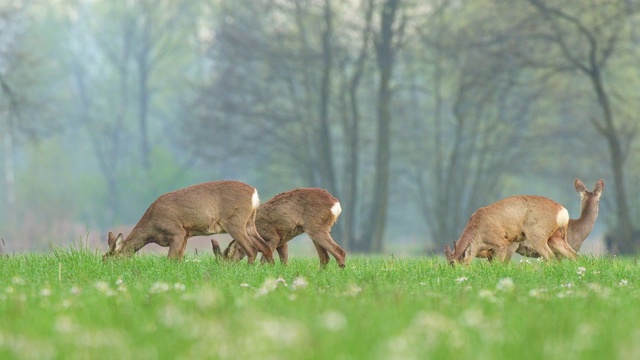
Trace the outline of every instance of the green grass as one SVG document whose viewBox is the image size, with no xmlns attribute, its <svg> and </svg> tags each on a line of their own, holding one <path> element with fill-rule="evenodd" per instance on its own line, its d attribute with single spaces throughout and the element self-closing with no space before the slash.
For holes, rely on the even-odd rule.
<svg viewBox="0 0 640 360">
<path fill-rule="evenodd" d="M 507 265 L 476 261 L 469 267 L 449 267 L 442 258 L 348 257 L 346 270 L 339 269 L 333 260 L 326 269 L 318 271 L 318 259 L 293 257 L 288 266 L 217 262 L 212 256 L 190 257 L 180 263 L 156 255 L 140 255 L 131 259 L 102 262 L 99 256 L 89 251 L 70 249 L 47 254 L 26 254 L 0 259 L 0 358 L 5 359 L 316 359 L 510 359 L 567 359 L 640 358 L 640 271 L 636 259 L 582 257 L 576 262 L 513 261 Z"/>
</svg>

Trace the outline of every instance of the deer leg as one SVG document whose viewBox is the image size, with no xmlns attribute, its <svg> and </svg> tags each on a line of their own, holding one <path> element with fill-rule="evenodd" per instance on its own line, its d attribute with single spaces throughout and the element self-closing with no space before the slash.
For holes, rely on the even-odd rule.
<svg viewBox="0 0 640 360">
<path fill-rule="evenodd" d="M 277 251 L 280 259 L 280 261 L 283 265 L 287 265 L 288 261 L 288 246 L 285 242 L 285 244 L 276 248 Z M 261 258 L 261 263 L 265 263 L 266 261 L 265 257 L 263 255 Z"/>
<path fill-rule="evenodd" d="M 573 260 L 577 259 L 578 255 L 568 244 L 564 238 L 560 237 L 551 237 L 548 242 L 549 247 L 553 250 L 556 255 L 562 255 L 562 256 Z M 560 259 L 560 256 L 557 257 Z"/>
<path fill-rule="evenodd" d="M 253 264 L 256 257 L 256 251 L 254 250 L 253 243 L 249 237 L 245 230 L 246 229 L 244 225 L 238 226 L 236 223 L 235 226 L 231 225 L 227 227 L 227 231 L 229 234 L 244 251 L 248 259 L 248 264 Z"/>
<path fill-rule="evenodd" d="M 509 262 L 510 258 L 510 252 L 509 254 L 510 246 L 509 245 L 505 246 L 495 247 L 493 250 L 492 260 L 494 257 L 497 261 L 506 262 L 504 263 Z"/>
<path fill-rule="evenodd" d="M 251 240 L 253 240 L 253 243 L 261 253 L 266 262 L 272 264 L 274 263 L 273 254 L 273 249 L 261 236 L 258 232 L 256 228 L 254 220 L 255 216 L 255 209 L 253 214 L 249 218 L 245 226 L 246 233 Z"/>
<path fill-rule="evenodd" d="M 509 245 L 506 257 L 506 260 L 508 263 L 518 248 L 520 244 L 516 242 L 514 242 Z"/>
<path fill-rule="evenodd" d="M 168 257 L 177 260 L 181 260 L 186 246 L 186 232 L 183 234 L 179 234 L 171 236 L 169 243 L 169 248 Z"/>
<path fill-rule="evenodd" d="M 276 248 L 277 251 L 281 262 L 282 264 L 287 265 L 288 263 L 288 245 L 289 244 L 285 243 L 284 244 Z"/>
<path fill-rule="evenodd" d="M 326 249 L 325 249 L 314 241 L 313 242 L 313 243 L 317 251 L 320 261 L 320 263 L 321 267 L 325 267 L 326 265 L 330 260 L 329 255 Z"/>
<path fill-rule="evenodd" d="M 338 263 L 339 267 L 345 268 L 345 260 L 346 252 L 335 242 L 327 231 L 320 231 L 318 232 L 307 233 L 314 243 L 321 247 L 330 253 L 335 258 Z"/>
</svg>

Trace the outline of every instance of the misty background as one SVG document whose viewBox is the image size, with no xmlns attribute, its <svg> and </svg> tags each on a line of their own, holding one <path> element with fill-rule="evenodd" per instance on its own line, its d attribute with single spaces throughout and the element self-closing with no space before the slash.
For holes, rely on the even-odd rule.
<svg viewBox="0 0 640 360">
<path fill-rule="evenodd" d="M 580 199 L 572 184 L 577 176 L 591 189 L 599 178 L 606 180 L 598 220 L 591 237 L 608 238 L 610 252 L 637 252 L 640 204 L 635 189 L 640 181 L 640 155 L 638 138 L 640 83 L 640 2 L 633 0 L 459 0 L 4 0 L 0 7 L 0 233 L 8 252 L 39 251 L 80 242 L 92 249 L 106 249 L 106 234 L 109 230 L 128 232 L 154 199 L 166 192 L 204 181 L 236 179 L 257 187 L 263 202 L 277 193 L 299 187 L 323 187 L 340 199 L 344 211 L 331 234 L 349 252 L 438 253 L 459 236 L 469 216 L 480 207 L 512 194 L 545 195 L 563 204 L 577 219 Z"/>
</svg>

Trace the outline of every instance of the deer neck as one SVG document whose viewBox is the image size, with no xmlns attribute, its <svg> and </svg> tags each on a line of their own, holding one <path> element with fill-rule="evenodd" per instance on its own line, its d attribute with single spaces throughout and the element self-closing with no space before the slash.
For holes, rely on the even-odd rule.
<svg viewBox="0 0 640 360">
<path fill-rule="evenodd" d="M 143 247 L 150 242 L 149 237 L 134 228 L 134 229 L 124 241 L 122 249 L 120 254 L 131 256 L 136 253 Z"/>
<path fill-rule="evenodd" d="M 475 254 L 471 254 L 473 255 L 468 257 L 471 259 L 467 259 L 465 256 L 467 250 L 470 245 L 471 247 L 473 242 L 474 236 L 469 232 L 465 230 L 460 238 L 457 242 L 456 241 L 453 257 L 455 259 L 461 260 L 463 263 L 469 261 L 475 257 Z"/>
<path fill-rule="evenodd" d="M 598 215 L 598 202 L 594 202 L 586 201 L 581 208 L 581 213 L 579 219 L 570 219 L 568 226 L 568 243 L 575 251 L 579 250 L 582 244 L 591 232 L 593 228 Z"/>
</svg>

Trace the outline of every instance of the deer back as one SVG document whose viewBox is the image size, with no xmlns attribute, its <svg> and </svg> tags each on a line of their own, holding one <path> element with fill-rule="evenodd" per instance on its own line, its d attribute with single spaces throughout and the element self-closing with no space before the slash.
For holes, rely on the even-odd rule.
<svg viewBox="0 0 640 360">
<path fill-rule="evenodd" d="M 327 191 L 320 188 L 300 188 L 278 194 L 260 206 L 257 213 L 256 220 L 256 226 L 259 232 L 263 229 L 268 228 L 275 228 L 282 238 L 287 241 L 311 228 L 324 227 L 331 227 L 335 222 L 340 214 L 341 210 L 338 200 Z"/>
</svg>

